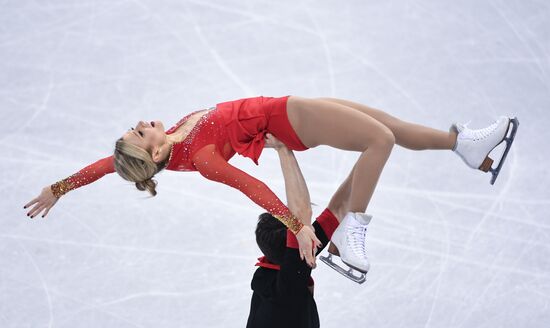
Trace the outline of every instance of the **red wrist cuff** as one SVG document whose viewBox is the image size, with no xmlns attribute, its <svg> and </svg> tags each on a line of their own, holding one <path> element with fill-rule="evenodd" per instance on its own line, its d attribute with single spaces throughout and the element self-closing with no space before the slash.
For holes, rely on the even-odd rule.
<svg viewBox="0 0 550 328">
<path fill-rule="evenodd" d="M 288 229 L 287 230 L 287 235 L 286 246 L 289 248 L 293 248 L 298 249 L 299 247 L 299 245 L 296 237 L 292 231 Z"/>
<path fill-rule="evenodd" d="M 316 221 L 320 224 L 326 235 L 329 240 L 330 240 L 334 232 L 338 226 L 339 224 L 338 220 L 334 214 L 327 208 L 317 217 Z"/>
</svg>

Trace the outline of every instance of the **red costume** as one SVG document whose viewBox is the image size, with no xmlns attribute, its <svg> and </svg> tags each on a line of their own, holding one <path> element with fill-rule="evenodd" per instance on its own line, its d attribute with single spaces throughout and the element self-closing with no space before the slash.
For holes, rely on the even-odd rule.
<svg viewBox="0 0 550 328">
<path fill-rule="evenodd" d="M 265 143 L 265 135 L 269 132 L 283 142 L 289 149 L 301 151 L 307 149 L 299 139 L 289 122 L 286 111 L 286 104 L 289 96 L 276 98 L 259 96 L 261 97 L 246 98 L 217 104 L 216 109 L 211 109 L 199 119 L 194 127 L 183 140 L 174 144 L 172 148 L 166 169 L 176 171 L 197 171 L 208 179 L 226 184 L 237 189 L 246 194 L 249 198 L 288 225 L 285 221 L 293 217 L 289 210 L 265 184 L 227 162 L 236 152 L 251 159 L 257 164 Z M 60 181 L 64 193 L 95 181 L 106 174 L 115 172 L 113 154 L 87 166 L 71 176 Z M 165 133 L 172 134 L 196 111 L 186 115 Z"/>
</svg>

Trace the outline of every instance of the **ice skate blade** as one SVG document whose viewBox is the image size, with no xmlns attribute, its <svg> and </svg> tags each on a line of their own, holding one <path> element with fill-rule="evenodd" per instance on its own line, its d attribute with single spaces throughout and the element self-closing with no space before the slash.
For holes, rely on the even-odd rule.
<svg viewBox="0 0 550 328">
<path fill-rule="evenodd" d="M 329 253 L 326 257 L 321 255 L 320 258 L 322 262 L 323 262 L 333 269 L 347 278 L 359 284 L 365 283 L 366 279 L 366 274 L 361 272 L 359 276 L 355 275 L 353 270 L 351 266 L 348 270 L 346 270 L 338 265 L 332 261 L 332 254 Z"/>
<path fill-rule="evenodd" d="M 489 171 L 491 172 L 492 176 L 491 180 L 490 182 L 493 186 L 498 176 L 506 158 L 509 151 L 515 138 L 515 137 L 519 124 L 517 117 L 515 117 L 509 121 L 512 126 L 512 129 L 509 135 L 503 139 L 506 143 L 506 147 L 497 167 L 495 168 L 490 167 Z"/>
</svg>

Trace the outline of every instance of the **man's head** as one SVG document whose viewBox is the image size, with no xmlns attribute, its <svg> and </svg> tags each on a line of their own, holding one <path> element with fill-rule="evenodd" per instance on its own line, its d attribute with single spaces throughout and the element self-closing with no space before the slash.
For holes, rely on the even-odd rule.
<svg viewBox="0 0 550 328">
<path fill-rule="evenodd" d="M 256 235 L 256 240 L 259 247 L 268 260 L 272 263 L 277 264 L 281 264 L 284 256 L 286 245 L 286 231 L 287 229 L 285 225 L 269 213 L 262 213 L 259 217 L 255 233 Z"/>
</svg>

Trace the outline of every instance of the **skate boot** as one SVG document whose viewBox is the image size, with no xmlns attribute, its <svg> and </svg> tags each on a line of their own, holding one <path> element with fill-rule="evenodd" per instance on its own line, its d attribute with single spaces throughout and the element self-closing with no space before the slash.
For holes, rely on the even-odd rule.
<svg viewBox="0 0 550 328">
<path fill-rule="evenodd" d="M 328 257 L 320 256 L 321 261 L 325 263 L 338 272 L 354 282 L 361 284 L 366 280 L 366 274 L 370 267 L 366 253 L 366 248 L 365 243 L 367 227 L 373 216 L 362 213 L 356 213 L 348 212 L 345 217 L 334 232 L 331 239 L 331 243 L 328 250 L 329 254 Z M 346 264 L 349 268 L 344 268 L 333 262 L 332 255 L 339 256 L 342 262 Z"/>
<path fill-rule="evenodd" d="M 453 150 L 470 167 L 486 172 L 490 171 L 492 174 L 491 184 L 493 184 L 498 176 L 515 136 L 519 123 L 516 117 L 512 119 L 502 116 L 487 128 L 473 130 L 467 127 L 467 124 L 454 123 L 449 130 L 454 130 L 457 134 L 457 140 Z M 504 141 L 506 142 L 506 147 L 497 167 L 492 169 L 493 160 L 489 156 L 490 152 L 496 147 Z M 508 135 L 509 129 L 512 124 L 512 132 Z"/>
</svg>

